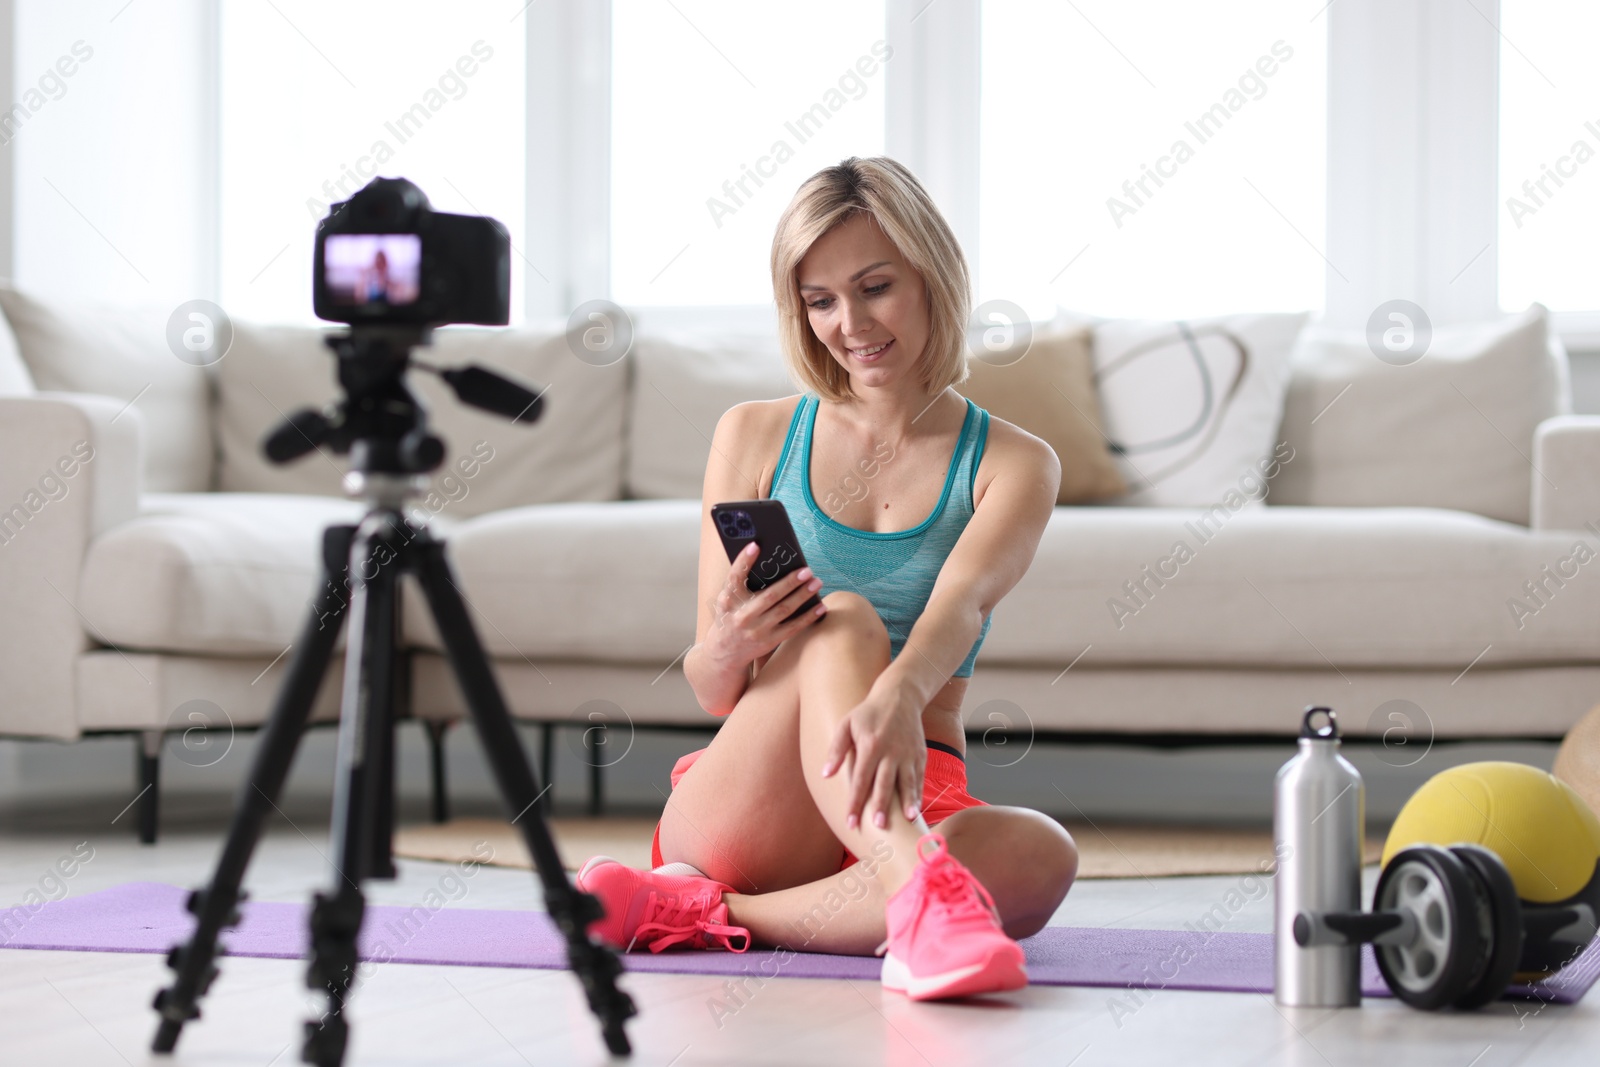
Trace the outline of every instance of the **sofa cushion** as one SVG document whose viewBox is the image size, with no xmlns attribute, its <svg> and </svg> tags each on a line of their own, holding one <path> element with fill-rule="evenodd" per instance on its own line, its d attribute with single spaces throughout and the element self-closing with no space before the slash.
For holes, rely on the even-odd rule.
<svg viewBox="0 0 1600 1067">
<path fill-rule="evenodd" d="M 1127 489 L 1103 433 L 1100 403 L 1094 384 L 1092 336 L 1087 328 L 1031 335 L 1022 353 L 1010 347 L 968 359 L 969 378 L 955 388 L 990 413 L 1045 440 L 1056 453 L 1062 467 L 1057 504 L 1069 504 L 1121 496 Z"/>
<path fill-rule="evenodd" d="M 1089 646 L 1085 665 L 1219 665 L 1327 668 L 1448 668 L 1600 660 L 1600 530 L 1540 534 L 1465 513 L 1431 509 L 1218 508 L 1212 510 L 1056 508 L 1029 573 L 998 607 L 978 665 L 1066 665 Z M 694 640 L 699 502 L 676 500 L 614 504 L 569 504 L 516 509 L 463 522 L 452 537 L 452 557 L 484 641 L 496 655 L 535 664 L 559 659 L 668 664 Z M 407 610 L 410 639 L 437 649 L 437 637 L 418 611 Z"/>
<path fill-rule="evenodd" d="M 295 639 L 309 614 L 321 567 L 321 530 L 330 523 L 356 521 L 365 509 L 361 502 L 327 497 L 254 494 L 203 493 L 199 494 L 145 494 L 142 513 L 95 540 L 87 551 L 80 588 L 79 608 L 93 639 L 131 649 L 228 655 L 278 655 Z"/>
<path fill-rule="evenodd" d="M 1130 493 L 1107 503 L 1119 505 L 1209 507 L 1237 489 L 1241 477 L 1253 476 L 1263 458 L 1272 456 L 1289 376 L 1289 358 L 1295 339 L 1309 317 L 1304 314 L 1244 314 L 1182 322 L 1104 320 L 1094 326 L 1096 379 L 1104 423 Z M 1264 486 L 1246 502 L 1258 505 L 1265 493 Z"/>
<path fill-rule="evenodd" d="M 492 654 L 520 662 L 551 658 L 659 664 L 664 669 L 695 639 L 695 598 L 700 520 L 698 499 L 605 503 L 568 503 L 513 509 L 465 521 L 454 530 L 450 543 L 450 558 L 482 640 Z M 434 625 L 408 587 L 405 615 L 407 640 L 434 649 L 441 648 Z"/>
<path fill-rule="evenodd" d="M 635 376 L 629 407 L 629 438 L 626 479 L 627 496 L 643 499 L 700 498 L 714 430 L 722 414 L 737 403 L 792 395 L 799 391 L 787 374 L 774 335 L 756 334 L 711 340 L 676 334 L 641 335 L 634 346 Z"/>
<path fill-rule="evenodd" d="M 154 491 L 197 491 L 211 489 L 215 455 L 209 412 L 208 369 L 179 360 L 168 346 L 165 316 L 155 311 L 127 311 L 75 305 L 68 307 L 42 301 L 0 284 L 0 301 L 37 390 L 107 395 L 132 405 L 142 418 L 144 447 L 143 488 Z"/>
<path fill-rule="evenodd" d="M 1219 665 L 1446 668 L 1539 663 L 1600 663 L 1600 529 L 1539 533 L 1463 512 L 1420 508 L 1242 507 L 1238 510 L 1057 508 L 1029 572 L 998 608 L 978 665 L 1067 663 L 1090 646 L 1082 664 Z"/>
<path fill-rule="evenodd" d="M 75 671 L 79 727 L 86 733 L 97 731 L 162 730 L 185 733 L 200 720 L 219 729 L 181 738 L 176 754 L 191 766 L 212 766 L 231 755 L 239 759 L 232 745 L 242 740 L 232 730 L 264 724 L 269 718 L 292 657 L 275 660 L 282 646 L 271 653 L 253 657 L 179 656 L 131 651 L 95 650 L 77 656 Z M 340 709 L 342 662 L 335 658 L 313 698 L 312 722 L 337 721 Z"/>
<path fill-rule="evenodd" d="M 1409 505 L 1459 509 L 1520 524 L 1529 522 L 1534 430 L 1542 420 L 1572 410 L 1565 352 L 1548 336 L 1545 309 L 1535 304 L 1524 312 L 1481 323 L 1435 329 L 1424 357 L 1399 366 L 1376 357 L 1364 337 L 1308 331 L 1298 346 L 1280 433 L 1295 456 L 1272 486 L 1272 504 L 1367 506 Z"/>
<path fill-rule="evenodd" d="M 465 406 L 437 376 L 413 369 L 409 376 L 411 387 L 428 412 L 430 425 L 448 444 L 447 462 L 434 474 L 428 510 L 456 516 L 478 515 L 507 507 L 564 500 L 613 500 L 621 496 L 626 376 L 625 362 L 599 367 L 577 359 L 560 330 L 473 330 L 452 328 L 435 331 L 433 346 L 417 350 L 416 358 L 430 365 L 484 364 L 544 390 L 544 411 L 537 423 L 518 422 Z M 321 341 L 325 331 L 309 327 L 273 327 L 236 323 L 233 347 L 218 366 L 218 433 L 221 451 L 220 486 L 225 491 L 340 495 L 345 459 L 324 449 L 282 467 L 269 463 L 260 452 L 261 440 L 286 415 L 302 407 L 322 407 L 338 396 L 335 357 Z"/>
</svg>

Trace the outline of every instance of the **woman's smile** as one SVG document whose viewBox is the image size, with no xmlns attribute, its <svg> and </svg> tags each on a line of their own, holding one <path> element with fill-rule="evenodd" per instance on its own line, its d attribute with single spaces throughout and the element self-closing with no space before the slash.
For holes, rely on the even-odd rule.
<svg viewBox="0 0 1600 1067">
<path fill-rule="evenodd" d="M 892 339 L 886 342 L 879 342 L 872 345 L 860 347 L 850 347 L 847 350 L 853 359 L 863 363 L 872 363 L 878 361 L 891 347 L 894 343 Z"/>
</svg>

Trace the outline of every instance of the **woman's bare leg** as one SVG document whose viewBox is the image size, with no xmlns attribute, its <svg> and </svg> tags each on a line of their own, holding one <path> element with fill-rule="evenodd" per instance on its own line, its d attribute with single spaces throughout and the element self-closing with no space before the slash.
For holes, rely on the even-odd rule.
<svg viewBox="0 0 1600 1067">
<path fill-rule="evenodd" d="M 870 603 L 852 593 L 829 594 L 829 616 L 780 647 L 751 685 L 710 746 L 672 792 L 661 820 L 661 850 L 666 862 L 685 861 L 738 891 L 726 895 L 731 921 L 750 929 L 756 942 L 840 953 L 869 954 L 885 937 L 883 906 L 916 867 L 915 844 L 927 827 L 922 818 L 907 821 L 899 804 L 891 806 L 887 828 L 878 831 L 867 818 L 853 831 L 842 823 L 849 784 L 843 769 L 824 780 L 819 769 L 836 724 L 859 702 L 888 661 L 888 637 Z M 1026 809 L 984 807 L 956 813 L 939 825 L 952 854 L 969 867 L 995 899 L 1007 934 L 1021 938 L 1041 928 L 1062 901 L 1076 871 L 1076 852 L 1069 835 L 1054 820 Z M 841 842 L 862 861 L 839 872 Z"/>
<path fill-rule="evenodd" d="M 706 751 L 672 791 L 661 820 L 660 843 L 664 860 L 689 862 L 709 876 L 746 893 L 769 892 L 809 883 L 838 872 L 842 846 L 863 858 L 881 841 L 890 847 L 879 876 L 890 878 L 892 892 L 914 868 L 913 845 L 926 827 L 921 818 L 909 823 L 899 805 L 892 805 L 887 827 L 879 830 L 866 818 L 856 830 L 844 826 L 851 762 L 827 779 L 819 773 L 835 727 L 862 699 L 889 661 L 888 635 L 870 603 L 854 593 L 829 593 L 827 617 L 780 646 L 757 676 Z"/>
<path fill-rule="evenodd" d="M 946 840 L 949 852 L 969 868 L 994 899 L 1005 933 L 1016 940 L 1042 930 L 1062 902 L 1076 874 L 1077 852 L 1069 834 L 1052 818 L 1026 808 L 987 806 L 958 811 L 934 827 Z M 759 895 L 725 894 L 731 924 L 748 928 L 755 945 L 781 945 L 792 950 L 857 955 L 870 954 L 887 936 L 884 907 L 893 890 L 879 873 L 885 846 L 877 853 L 870 852 L 850 868 L 808 884 Z"/>
</svg>

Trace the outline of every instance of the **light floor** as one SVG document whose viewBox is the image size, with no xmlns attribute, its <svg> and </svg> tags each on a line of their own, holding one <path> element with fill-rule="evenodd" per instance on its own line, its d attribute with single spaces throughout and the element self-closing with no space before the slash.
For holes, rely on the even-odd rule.
<svg viewBox="0 0 1600 1067">
<path fill-rule="evenodd" d="M 1090 1067 L 1094 1065 L 1304 1064 L 1314 1067 L 1381 1062 L 1408 1067 L 1499 1067 L 1512 1064 L 1593 1064 L 1600 1041 L 1600 993 L 1574 1008 L 1505 1004 L 1468 1016 L 1424 1015 L 1384 999 L 1343 1011 L 1279 1010 L 1268 996 L 1159 991 L 1137 1003 L 1115 990 L 1039 986 L 979 1003 L 915 1004 L 881 990 L 876 981 L 770 980 L 719 1025 L 710 1005 L 729 996 L 721 978 L 633 973 L 622 980 L 641 1012 L 627 1027 L 636 1051 L 631 1061 L 609 1060 L 576 981 L 568 972 L 389 964 L 378 967 L 353 1000 L 350 1064 L 470 1064 L 476 1067 L 619 1063 L 647 1065 L 856 1064 Z M 157 955 L 6 951 L 0 952 L 0 1062 L 7 1064 L 180 1064 L 279 1067 L 298 1063 L 298 1028 L 312 1007 L 300 962 L 227 958 L 198 1021 L 189 1025 L 174 1057 L 165 1060 L 146 1051 L 156 1022 L 149 1001 L 171 974 Z M 136 879 L 198 885 L 208 874 L 221 838 L 218 819 L 179 819 L 155 848 L 140 848 L 122 821 L 54 815 L 49 818 L 0 818 L 0 903 L 14 904 L 81 840 L 91 843 L 95 856 L 68 884 L 74 896 Z M 1060 925 L 1182 928 L 1236 890 L 1249 896 L 1253 886 L 1237 876 L 1079 883 L 1053 921 Z M 293 809 L 265 838 L 247 881 L 254 900 L 303 900 L 324 882 L 325 824 Z M 455 907 L 527 909 L 540 906 L 530 873 L 484 868 Z M 400 880 L 368 886 L 372 903 L 414 904 L 438 884 L 445 867 L 402 860 Z M 1235 914 L 1231 930 L 1268 931 L 1272 896 L 1262 881 L 1257 898 Z"/>
</svg>

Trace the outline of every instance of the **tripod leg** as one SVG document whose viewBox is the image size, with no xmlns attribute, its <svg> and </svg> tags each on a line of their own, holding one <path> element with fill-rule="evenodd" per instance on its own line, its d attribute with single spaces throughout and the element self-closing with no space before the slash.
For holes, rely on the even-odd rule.
<svg viewBox="0 0 1600 1067">
<path fill-rule="evenodd" d="M 631 1049 L 622 1024 L 638 1011 L 631 998 L 614 984 L 622 965 L 611 949 L 588 940 L 588 925 L 603 914 L 596 897 L 576 890 L 567 878 L 541 809 L 536 808 L 539 792 L 523 748 L 444 553 L 444 545 L 423 531 L 415 543 L 415 570 L 500 790 L 521 830 L 544 888 L 547 911 L 567 940 L 569 963 L 585 988 L 589 1006 L 601 1022 L 604 1040 L 613 1055 L 628 1055 Z"/>
<path fill-rule="evenodd" d="M 345 610 L 345 568 L 355 527 L 335 526 L 324 532 L 322 590 L 300 635 L 284 681 L 259 742 L 248 778 L 241 786 L 225 845 L 208 887 L 190 894 L 188 908 L 198 920 L 190 940 L 172 950 L 167 961 L 176 973 L 173 985 L 159 992 L 153 1004 L 162 1019 L 151 1048 L 157 1052 L 171 1052 L 186 1021 L 200 1016 L 197 1004 L 216 976 L 217 937 L 222 927 L 238 923 L 239 888 L 267 815 L 273 810 L 333 652 Z"/>
<path fill-rule="evenodd" d="M 386 858 L 388 843 L 377 841 L 378 826 L 388 821 L 383 809 L 392 801 L 392 784 L 386 771 L 393 738 L 398 578 L 403 567 L 389 514 L 377 513 L 365 520 L 354 538 L 349 561 L 353 582 L 340 720 L 330 849 L 333 882 L 331 892 L 316 894 L 311 915 L 310 957 L 305 984 L 327 995 L 327 1009 L 318 1020 L 306 1022 L 302 1059 L 319 1067 L 338 1067 L 348 1039 L 348 1024 L 343 1013 L 357 970 L 357 939 L 365 909 L 361 883 L 373 875 L 372 862 L 380 846 Z"/>
<path fill-rule="evenodd" d="M 391 880 L 397 877 L 392 850 L 395 792 L 395 737 L 393 729 L 388 729 L 378 741 L 378 750 L 374 756 L 374 767 L 376 804 L 371 816 L 371 832 L 369 836 L 370 854 L 367 859 L 367 878 Z"/>
<path fill-rule="evenodd" d="M 367 877 L 389 880 L 397 877 L 392 848 L 394 816 L 396 797 L 395 772 L 396 729 L 393 725 L 381 732 L 374 764 L 376 805 L 371 814 L 370 854 L 368 858 Z M 397 725 L 409 712 L 409 657 L 401 651 L 400 610 L 392 610 L 393 632 L 387 641 L 390 684 L 390 695 L 387 705 L 391 710 L 387 721 Z M 393 595 L 398 598 L 398 575 L 402 570 L 396 570 L 396 588 Z"/>
</svg>

